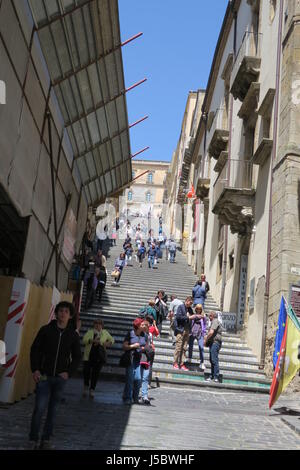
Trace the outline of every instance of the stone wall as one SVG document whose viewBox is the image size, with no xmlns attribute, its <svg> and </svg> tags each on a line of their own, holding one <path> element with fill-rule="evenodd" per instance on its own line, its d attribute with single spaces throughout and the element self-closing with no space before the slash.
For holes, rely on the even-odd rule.
<svg viewBox="0 0 300 470">
<path fill-rule="evenodd" d="M 266 347 L 266 371 L 270 376 L 273 370 L 272 359 L 281 295 L 289 299 L 290 285 L 299 283 L 300 277 L 291 273 L 291 267 L 300 267 L 300 209 L 299 205 L 300 169 L 300 40 L 300 24 L 298 24 L 300 9 L 299 3 L 291 0 L 287 11 L 288 17 L 285 18 L 282 64 L 280 109 L 279 116 L 279 132 L 278 151 L 273 169 L 272 214 L 272 235 L 271 258 L 270 292 L 268 314 L 268 323 Z M 294 387 L 299 387 L 299 380 L 295 378 Z"/>
</svg>

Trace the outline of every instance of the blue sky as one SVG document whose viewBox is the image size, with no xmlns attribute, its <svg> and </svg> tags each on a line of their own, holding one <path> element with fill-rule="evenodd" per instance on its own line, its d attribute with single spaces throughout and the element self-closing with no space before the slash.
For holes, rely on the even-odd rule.
<svg viewBox="0 0 300 470">
<path fill-rule="evenodd" d="M 188 92 L 206 87 L 215 48 L 228 2 L 227 0 L 119 0 L 120 21 L 122 42 L 140 32 L 144 35 L 122 48 L 126 88 L 146 77 L 148 81 L 135 89 L 127 93 L 129 124 L 146 115 L 150 115 L 148 120 L 131 129 L 130 133 L 132 154 L 149 145 L 150 149 L 137 159 L 170 161 L 178 140 Z"/>
</svg>

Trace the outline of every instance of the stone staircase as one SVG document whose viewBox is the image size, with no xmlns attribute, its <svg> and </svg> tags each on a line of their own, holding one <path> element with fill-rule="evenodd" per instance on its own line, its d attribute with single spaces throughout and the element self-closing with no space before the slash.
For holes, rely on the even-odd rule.
<svg viewBox="0 0 300 470">
<path fill-rule="evenodd" d="M 159 261 L 157 268 L 152 270 L 148 268 L 148 264 L 145 259 L 141 269 L 133 256 L 132 266 L 127 266 L 123 271 L 120 286 L 112 286 L 110 275 L 116 258 L 122 250 L 120 241 L 119 245 L 110 249 L 107 260 L 108 278 L 106 287 L 103 293 L 102 303 L 95 302 L 88 312 L 81 312 L 82 323 L 81 338 L 91 326 L 95 318 L 99 317 L 104 320 L 105 327 L 115 339 L 115 344 L 108 352 L 108 362 L 101 372 L 105 377 L 124 379 L 124 370 L 118 366 L 120 357 L 122 353 L 122 344 L 126 333 L 132 326 L 132 322 L 136 318 L 141 307 L 147 304 L 149 300 L 154 298 L 158 290 L 163 289 L 169 296 L 175 293 L 179 299 L 183 300 L 190 295 L 197 279 L 181 253 L 177 251 L 176 264 L 171 264 L 164 259 Z M 189 386 L 239 390 L 268 393 L 271 383 L 259 369 L 257 359 L 247 345 L 235 334 L 224 332 L 222 348 L 219 356 L 220 362 L 220 372 L 222 376 L 222 383 L 208 383 L 204 381 L 204 373 L 198 369 L 199 361 L 199 352 L 195 341 L 194 345 L 193 360 L 188 372 L 172 369 L 174 348 L 169 337 L 169 323 L 166 319 L 163 325 L 162 335 L 155 340 L 156 353 L 153 368 L 153 384 L 161 385 L 168 384 Z M 218 310 L 218 306 L 209 294 L 205 306 L 205 311 Z M 205 357 L 206 373 L 210 372 L 209 350 L 205 347 Z M 85 298 L 84 292 L 83 303 Z"/>
</svg>

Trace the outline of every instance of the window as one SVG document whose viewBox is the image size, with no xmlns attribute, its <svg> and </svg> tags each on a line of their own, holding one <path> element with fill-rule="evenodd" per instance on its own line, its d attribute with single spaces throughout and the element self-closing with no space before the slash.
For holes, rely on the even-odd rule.
<svg viewBox="0 0 300 470">
<path fill-rule="evenodd" d="M 134 179 L 136 174 L 136 172 L 134 171 L 132 171 L 132 179 Z"/>
<path fill-rule="evenodd" d="M 223 264 L 223 251 L 221 251 L 220 253 L 219 251 L 218 258 L 219 265 L 218 268 L 218 272 L 220 278 L 222 276 Z"/>
<path fill-rule="evenodd" d="M 218 246 L 219 248 L 223 246 L 224 240 L 224 225 L 220 225 L 219 227 L 218 240 Z"/>
<path fill-rule="evenodd" d="M 133 195 L 132 191 L 129 191 L 128 194 L 128 201 L 132 201 L 133 197 Z"/>
<path fill-rule="evenodd" d="M 146 202 L 151 202 L 151 194 L 152 193 L 148 192 L 146 194 Z"/>
<path fill-rule="evenodd" d="M 148 173 L 147 178 L 147 183 L 148 183 L 152 184 L 153 182 L 153 173 Z"/>
</svg>

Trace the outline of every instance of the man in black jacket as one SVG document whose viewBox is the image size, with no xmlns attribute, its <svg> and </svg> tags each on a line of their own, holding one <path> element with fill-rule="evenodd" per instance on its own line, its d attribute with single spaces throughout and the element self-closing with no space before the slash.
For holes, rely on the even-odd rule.
<svg viewBox="0 0 300 470">
<path fill-rule="evenodd" d="M 74 308 L 72 304 L 68 302 L 60 302 L 56 307 L 55 311 L 57 319 L 40 329 L 32 345 L 30 356 L 33 378 L 36 383 L 36 399 L 35 406 L 32 417 L 30 435 L 30 446 L 34 449 L 38 448 L 39 433 L 42 417 L 48 405 L 48 411 L 41 442 L 41 448 L 46 449 L 51 448 L 50 442 L 50 438 L 53 434 L 53 426 L 57 404 L 61 401 L 66 382 L 79 366 L 81 355 L 80 341 L 78 333 L 68 325 L 70 318 L 73 316 Z"/>
</svg>

